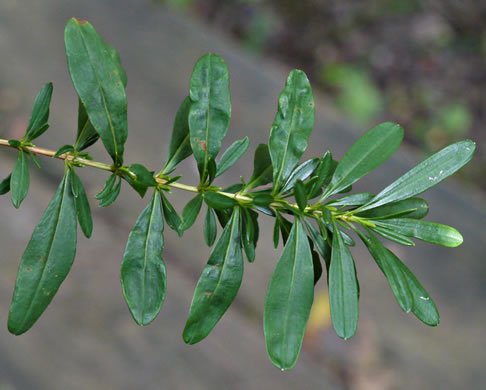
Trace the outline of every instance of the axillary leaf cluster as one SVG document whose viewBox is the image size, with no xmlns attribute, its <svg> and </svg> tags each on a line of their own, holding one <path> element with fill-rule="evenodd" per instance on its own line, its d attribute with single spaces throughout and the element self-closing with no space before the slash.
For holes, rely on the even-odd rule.
<svg viewBox="0 0 486 390">
<path fill-rule="evenodd" d="M 329 151 L 319 157 L 300 162 L 314 125 L 314 100 L 311 86 L 304 72 L 292 69 L 278 100 L 278 107 L 267 143 L 255 147 L 252 176 L 223 189 L 212 183 L 246 153 L 250 143 L 247 137 L 236 141 L 217 159 L 232 118 L 228 68 L 223 58 L 215 54 L 206 54 L 197 61 L 190 79 L 189 91 L 176 115 L 166 163 L 157 174 L 140 164 L 124 165 L 123 155 L 127 132 L 127 78 L 116 50 L 101 38 L 89 22 L 72 18 L 67 24 L 64 36 L 68 67 L 79 101 L 78 127 L 73 145 L 62 145 L 57 151 L 37 147 L 32 142 L 47 130 L 50 104 L 53 88 L 51 82 L 45 85 L 36 98 L 25 135 L 20 140 L 0 140 L 0 145 L 18 150 L 18 158 L 11 173 L 0 184 L 0 195 L 10 192 L 13 205 L 18 208 L 27 195 L 29 187 L 29 159 L 39 166 L 36 155 L 55 157 L 64 161 L 64 175 L 58 189 L 33 233 L 21 260 L 8 319 L 9 331 L 18 336 L 30 329 L 46 309 L 68 273 L 75 258 L 78 223 L 87 239 L 91 236 L 93 228 L 89 201 L 77 171 L 87 166 L 111 172 L 96 198 L 102 207 L 112 205 L 125 181 L 143 197 L 150 190 L 150 201 L 138 218 L 128 237 L 120 272 L 123 295 L 135 322 L 143 326 L 152 322 L 160 311 L 166 294 L 167 274 L 163 256 L 165 225 L 181 235 L 192 226 L 204 207 L 204 240 L 213 248 L 196 286 L 183 336 L 185 342 L 191 344 L 201 341 L 210 333 L 236 297 L 243 277 L 245 257 L 252 264 L 256 258 L 260 215 L 273 217 L 275 221 L 273 239 L 276 248 L 282 238 L 284 247 L 269 283 L 264 308 L 264 334 L 268 355 L 273 363 L 282 370 L 293 368 L 298 357 L 312 305 L 315 285 L 326 270 L 333 325 L 338 336 L 347 340 L 355 334 L 358 322 L 359 286 L 351 247 L 355 245 L 353 234 L 362 241 L 387 279 L 400 307 L 429 326 L 439 324 L 439 314 L 432 299 L 406 265 L 382 243 L 378 236 L 402 245 L 413 246 L 415 239 L 454 248 L 463 242 L 461 234 L 452 227 L 423 220 L 428 210 L 427 202 L 417 196 L 456 172 L 472 159 L 475 143 L 467 140 L 448 146 L 425 160 L 378 193 L 349 193 L 354 183 L 386 161 L 400 145 L 404 131 L 398 124 L 387 122 L 368 129 L 337 162 Z M 184 185 L 174 173 L 179 163 L 193 154 L 201 177 L 197 186 Z M 179 215 L 167 197 L 175 189 L 196 193 Z M 112 160 L 112 165 L 93 161 L 86 149 L 100 139 Z M 218 238 L 218 223 L 222 231 Z"/>
</svg>

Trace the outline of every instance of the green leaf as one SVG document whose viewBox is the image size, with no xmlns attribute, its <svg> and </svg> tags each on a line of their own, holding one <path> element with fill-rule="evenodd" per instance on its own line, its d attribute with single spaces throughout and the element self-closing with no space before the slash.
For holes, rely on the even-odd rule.
<svg viewBox="0 0 486 390">
<path fill-rule="evenodd" d="M 199 214 L 202 204 L 203 200 L 202 194 L 198 193 L 194 198 L 190 200 L 184 208 L 182 212 L 182 223 L 180 229 L 182 231 L 189 229 L 194 223 L 196 219 Z"/>
<path fill-rule="evenodd" d="M 204 199 L 207 205 L 212 208 L 219 210 L 231 208 L 239 203 L 235 200 L 237 199 L 231 198 L 211 191 L 204 193 Z"/>
<path fill-rule="evenodd" d="M 66 153 L 74 151 L 74 147 L 71 145 L 63 145 L 63 146 L 59 148 L 56 152 L 53 157 L 54 158 L 58 157 Z"/>
<path fill-rule="evenodd" d="M 340 231 L 340 234 L 343 240 L 345 245 L 350 246 L 354 246 L 356 245 L 354 241 L 348 234 L 343 231 Z M 332 224 L 328 224 L 327 227 L 331 233 L 334 233 L 334 225 L 331 223 Z"/>
<path fill-rule="evenodd" d="M 410 170 L 375 196 L 371 201 L 362 207 L 360 207 L 360 211 L 371 209 L 388 203 L 410 198 L 419 194 L 434 186 L 460 169 L 472 159 L 476 146 L 474 142 L 466 140 L 448 146 L 428 158 Z"/>
<path fill-rule="evenodd" d="M 161 207 L 160 195 L 158 190 L 154 190 L 151 202 L 141 213 L 129 235 L 121 267 L 120 275 L 123 293 L 133 318 L 138 325 L 145 326 L 152 322 L 159 313 L 166 295 L 166 267 L 162 256 L 162 252 L 164 244 L 163 235 L 164 222 Z"/>
<path fill-rule="evenodd" d="M 360 137 L 347 151 L 337 166 L 330 183 L 321 199 L 324 199 L 343 190 L 379 166 L 391 156 L 396 150 L 402 141 L 404 132 L 402 127 L 397 124 L 389 122 L 385 122 L 369 130 Z"/>
<path fill-rule="evenodd" d="M 74 148 L 79 151 L 83 150 L 92 145 L 99 139 L 99 136 L 89 119 L 88 115 L 82 102 L 78 97 L 78 126 L 76 140 L 74 144 Z"/>
<path fill-rule="evenodd" d="M 128 169 L 136 175 L 136 181 L 142 186 L 146 188 L 149 187 L 154 187 L 158 185 L 158 184 L 154 177 L 154 173 L 153 171 L 149 171 L 146 167 L 140 164 L 132 164 Z"/>
<path fill-rule="evenodd" d="M 288 76 L 284 90 L 280 94 L 278 102 L 278 110 L 271 129 L 269 143 L 269 149 L 274 170 L 273 172 L 274 194 L 279 193 L 283 185 L 287 180 L 291 173 L 297 165 L 308 144 L 308 138 L 311 134 L 314 123 L 314 101 L 310 84 L 304 72 L 299 70 L 292 70 Z"/>
<path fill-rule="evenodd" d="M 73 263 L 76 251 L 77 227 L 75 206 L 70 181 L 70 170 L 67 170 L 63 179 L 57 191 L 35 229 L 23 255 L 18 273 L 8 320 L 8 328 L 11 333 L 19 335 L 27 331 L 37 320 L 49 304 L 67 275 Z"/>
<path fill-rule="evenodd" d="M 268 192 L 255 192 L 251 194 L 253 200 L 252 203 L 257 206 L 264 206 L 264 207 L 268 206 L 274 201 L 274 197 Z"/>
<path fill-rule="evenodd" d="M 23 201 L 27 195 L 29 189 L 30 181 L 29 169 L 26 156 L 24 152 L 21 149 L 19 152 L 18 158 L 15 164 L 11 175 L 10 182 L 11 199 L 14 207 L 18 209 Z"/>
<path fill-rule="evenodd" d="M 72 192 L 74 196 L 74 200 L 77 218 L 79 222 L 82 231 L 86 238 L 90 238 L 92 233 L 93 225 L 90 206 L 84 187 L 81 181 L 78 176 L 75 172 L 74 168 L 71 168 L 71 182 Z"/>
<path fill-rule="evenodd" d="M 304 181 L 311 176 L 318 166 L 320 160 L 316 158 L 308 160 L 296 167 L 287 180 L 280 191 L 280 193 L 284 193 L 290 191 L 298 180 Z"/>
<path fill-rule="evenodd" d="M 188 122 L 189 112 L 192 102 L 188 95 L 183 101 L 177 113 L 174 121 L 169 150 L 168 158 L 163 171 L 164 174 L 169 174 L 174 171 L 177 165 L 186 158 L 190 156 L 192 153 L 190 142 L 189 123 Z"/>
<path fill-rule="evenodd" d="M 3 195 L 9 192 L 10 190 L 10 185 L 11 175 L 10 173 L 7 177 L 0 182 L 0 195 Z"/>
<path fill-rule="evenodd" d="M 329 202 L 328 204 L 335 207 L 340 206 L 360 206 L 366 203 L 375 196 L 373 195 L 375 194 L 367 193 L 354 193 L 356 194 L 349 195 L 334 201 Z"/>
<path fill-rule="evenodd" d="M 49 115 L 49 108 L 51 100 L 53 88 L 53 83 L 46 83 L 43 87 L 37 96 L 34 103 L 31 114 L 25 137 L 27 141 L 31 141 L 43 134 L 47 130 L 48 126 L 47 123 Z"/>
<path fill-rule="evenodd" d="M 328 246 L 323 237 L 317 230 L 309 221 L 305 220 L 305 223 L 308 231 L 313 242 L 319 253 L 323 258 L 326 256 L 326 252 L 327 252 L 326 246 Z"/>
<path fill-rule="evenodd" d="M 278 217 L 274 220 L 273 236 L 273 240 L 274 248 L 277 248 L 279 243 L 280 231 L 280 221 Z"/>
<path fill-rule="evenodd" d="M 120 71 L 120 67 L 113 58 L 109 49 L 90 23 L 72 18 L 66 25 L 64 37 L 69 71 L 75 88 L 81 101 L 86 109 L 90 121 L 102 140 L 107 151 L 112 158 L 116 166 L 122 166 L 124 146 L 127 136 L 127 100 L 123 81 L 124 76 Z"/>
<path fill-rule="evenodd" d="M 294 195 L 298 206 L 300 210 L 300 211 L 304 212 L 305 209 L 307 205 L 307 197 L 304 184 L 301 180 L 297 180 L 295 184 L 294 191 Z"/>
<path fill-rule="evenodd" d="M 120 177 L 117 183 L 107 195 L 101 199 L 100 200 L 99 206 L 102 207 L 107 207 L 116 201 L 120 193 L 121 187 L 121 179 Z"/>
<path fill-rule="evenodd" d="M 257 187 L 267 184 L 272 182 L 273 176 L 272 163 L 269 152 L 267 144 L 259 144 L 255 151 L 254 160 L 254 166 L 253 173 L 248 183 L 245 188 L 248 190 Z"/>
<path fill-rule="evenodd" d="M 243 261 L 240 244 L 240 212 L 239 207 L 235 207 L 230 221 L 224 229 L 213 250 L 197 284 L 192 301 L 188 318 L 183 334 L 184 341 L 189 344 L 197 343 L 208 335 L 233 301 L 239 289 L 243 275 Z"/>
<path fill-rule="evenodd" d="M 203 230 L 204 237 L 206 244 L 210 247 L 213 245 L 216 238 L 217 230 L 216 220 L 214 214 L 213 210 L 209 207 L 208 207 L 205 219 Z"/>
<path fill-rule="evenodd" d="M 374 226 L 376 227 L 371 228 L 372 230 L 380 235 L 385 238 L 401 245 L 408 246 L 415 246 L 415 243 L 406 236 L 402 234 L 386 228 L 378 226 Z"/>
<path fill-rule="evenodd" d="M 335 234 L 333 233 L 331 262 L 329 270 L 329 295 L 331 310 L 331 315 L 335 331 L 339 337 L 346 339 L 351 338 L 355 333 L 357 326 L 359 309 L 358 308 L 358 286 L 354 262 L 350 251 L 344 243 L 339 230 L 333 220 L 333 227 Z"/>
<path fill-rule="evenodd" d="M 266 296 L 264 314 L 264 332 L 267 352 L 273 364 L 283 370 L 292 368 L 295 364 L 300 352 L 306 326 L 313 301 L 314 289 L 314 270 L 311 249 L 300 219 L 296 218 L 289 237 L 278 262 L 272 275 Z"/>
<path fill-rule="evenodd" d="M 334 161 L 330 152 L 328 150 L 324 155 L 319 161 L 319 165 L 313 174 L 317 179 L 313 184 L 309 192 L 309 199 L 312 199 L 317 196 L 320 191 L 322 187 L 327 181 L 331 179 L 333 162 Z"/>
<path fill-rule="evenodd" d="M 217 168 L 215 176 L 216 178 L 222 174 L 232 166 L 241 158 L 248 148 L 249 144 L 249 140 L 247 136 L 244 139 L 236 141 L 224 152 L 221 158 L 217 164 Z"/>
<path fill-rule="evenodd" d="M 421 220 L 406 218 L 399 218 L 395 219 L 388 219 L 380 221 L 372 221 L 377 225 L 394 231 L 409 237 L 413 237 L 427 242 L 448 247 L 456 247 L 462 244 L 463 238 L 461 234 L 455 229 L 449 226 Z"/>
<path fill-rule="evenodd" d="M 9 141 L 8 139 L 8 144 L 13 147 L 16 148 L 17 148 L 21 147 L 22 143 L 19 140 L 11 139 Z"/>
<path fill-rule="evenodd" d="M 181 220 L 179 216 L 175 210 L 173 206 L 168 200 L 162 192 L 161 195 L 162 203 L 165 219 L 170 228 L 176 232 L 181 237 L 183 233 L 180 228 L 181 224 Z"/>
<path fill-rule="evenodd" d="M 316 251 L 312 251 L 312 255 L 314 274 L 314 286 L 318 282 L 321 277 L 323 272 L 322 265 L 320 260 L 319 255 Z"/>
<path fill-rule="evenodd" d="M 255 222 L 251 216 L 247 208 L 242 209 L 241 224 L 241 242 L 246 256 L 249 262 L 253 263 L 255 259 L 255 248 L 256 244 L 255 235 Z"/>
<path fill-rule="evenodd" d="M 372 219 L 386 219 L 405 215 L 409 218 L 420 219 L 424 218 L 427 214 L 429 209 L 428 203 L 424 199 L 418 198 L 409 198 L 411 199 L 406 199 L 396 202 L 392 202 L 357 214 L 357 216 Z"/>
<path fill-rule="evenodd" d="M 190 97 L 193 102 L 189 110 L 190 142 L 202 179 L 207 176 L 207 166 L 210 159 L 215 159 L 221 147 L 222 141 L 225 136 L 229 126 L 231 115 L 231 106 L 229 84 L 229 72 L 227 66 L 222 57 L 214 54 L 206 54 L 197 61 L 190 82 Z"/>
<path fill-rule="evenodd" d="M 394 294 L 401 308 L 406 312 L 412 311 L 421 321 L 430 326 L 435 326 L 439 324 L 440 318 L 435 304 L 429 295 L 409 269 L 405 266 L 395 254 L 383 246 L 383 245 L 374 235 L 370 234 L 370 238 L 361 236 L 363 240 L 377 264 L 388 280 Z"/>
<path fill-rule="evenodd" d="M 107 196 L 108 194 L 112 192 L 117 176 L 115 173 L 112 173 L 106 181 L 103 188 L 95 195 L 96 200 L 100 200 Z"/>
</svg>

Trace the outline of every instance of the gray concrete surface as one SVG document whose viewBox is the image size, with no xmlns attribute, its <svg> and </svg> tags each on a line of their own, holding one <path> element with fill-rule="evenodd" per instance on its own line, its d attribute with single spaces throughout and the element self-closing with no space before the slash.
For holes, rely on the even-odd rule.
<svg viewBox="0 0 486 390">
<path fill-rule="evenodd" d="M 181 336 L 196 280 L 210 253 L 203 243 L 201 220 L 180 239 L 168 231 L 164 253 L 168 268 L 168 293 L 160 317 L 147 328 L 139 328 L 132 320 L 124 302 L 119 283 L 119 266 L 128 233 L 146 202 L 125 186 L 118 202 L 108 209 L 99 209 L 93 200 L 94 237 L 88 241 L 80 235 L 75 265 L 50 307 L 30 332 L 17 338 L 6 331 L 7 316 L 17 268 L 23 251 L 62 174 L 62 165 L 42 158 L 43 171 L 32 169 L 31 192 L 19 211 L 12 208 L 9 197 L 0 197 L 0 389 L 324 389 L 479 389 L 486 383 L 484 326 L 486 322 L 484 245 L 486 234 L 482 226 L 486 216 L 481 196 L 451 180 L 428 192 L 425 197 L 432 205 L 428 219 L 458 227 L 466 239 L 460 248 L 448 249 L 422 244 L 414 248 L 392 247 L 416 274 L 435 299 L 442 317 L 438 328 L 429 328 L 400 311 L 384 278 L 360 245 L 354 250 L 361 286 L 361 308 L 358 335 L 347 343 L 336 338 L 327 323 L 307 338 L 296 369 L 282 374 L 266 358 L 262 327 L 264 294 L 278 255 L 271 246 L 271 220 L 261 217 L 262 237 L 255 264 L 245 266 L 245 277 L 236 302 L 206 340 L 195 346 L 184 345 Z M 252 142 L 247 157 L 219 180 L 223 186 L 241 174 L 249 177 L 254 147 L 267 140 L 279 92 L 290 69 L 262 58 L 242 53 L 235 44 L 188 16 L 173 13 L 149 1 L 121 1 L 1 0 L 0 5 L 0 137 L 15 137 L 26 123 L 34 97 L 43 83 L 54 81 L 51 128 L 37 145 L 51 148 L 72 142 L 75 133 L 76 99 L 66 68 L 62 34 L 65 23 L 71 15 L 91 21 L 105 40 L 117 47 L 128 74 L 129 132 L 125 160 L 158 169 L 164 162 L 174 115 L 187 90 L 192 67 L 198 57 L 209 51 L 223 55 L 231 70 L 233 117 L 225 145 L 248 134 Z M 307 156 L 320 155 L 329 148 L 338 158 L 360 133 L 334 111 L 326 97 L 316 94 L 317 120 Z M 421 157 L 405 146 L 389 161 L 355 189 L 375 192 L 407 170 Z M 103 183 L 104 175 L 85 168 L 81 173 L 89 194 L 94 195 Z M 6 176 L 13 164 L 13 152 L 0 149 L 0 177 Z M 197 181 L 192 161 L 180 169 L 186 183 Z M 190 195 L 177 193 L 172 198 L 180 211 Z M 94 157 L 104 162 L 109 160 L 99 145 L 93 151 Z M 326 291 L 322 281 L 318 291 Z"/>
</svg>

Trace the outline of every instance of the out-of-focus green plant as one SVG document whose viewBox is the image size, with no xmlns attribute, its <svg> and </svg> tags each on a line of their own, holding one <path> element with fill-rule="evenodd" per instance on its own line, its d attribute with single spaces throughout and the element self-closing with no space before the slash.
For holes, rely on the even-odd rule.
<svg viewBox="0 0 486 390">
<path fill-rule="evenodd" d="M 184 341 L 191 344 L 201 341 L 209 334 L 234 300 L 243 278 L 244 256 L 252 264 L 256 258 L 255 250 L 259 237 L 259 214 L 275 219 L 273 240 L 276 248 L 281 236 L 284 247 L 269 283 L 264 310 L 264 333 L 268 354 L 272 362 L 283 370 L 292 368 L 298 358 L 314 295 L 314 287 L 323 273 L 322 260 L 326 269 L 333 325 L 338 335 L 346 340 L 354 335 L 358 321 L 359 284 L 350 247 L 354 246 L 353 232 L 363 241 L 386 278 L 401 308 L 432 327 L 439 323 L 439 314 L 433 301 L 405 264 L 380 242 L 378 235 L 399 244 L 413 246 L 416 239 L 450 247 L 461 245 L 463 237 L 452 227 L 422 220 L 428 210 L 428 204 L 417 196 L 454 173 L 470 161 L 476 147 L 472 141 L 463 141 L 450 145 L 430 157 L 377 193 L 342 194 L 351 191 L 353 184 L 387 160 L 399 146 L 403 137 L 402 127 L 388 121 L 366 131 L 348 150 L 339 162 L 329 153 L 301 162 L 314 124 L 314 98 L 307 76 L 301 70 L 292 70 L 278 99 L 278 107 L 267 144 L 261 144 L 255 150 L 252 176 L 223 189 L 214 182 L 243 156 L 250 144 L 247 137 L 236 141 L 218 158 L 222 143 L 230 125 L 231 109 L 228 66 L 220 56 L 208 53 L 197 61 L 190 80 L 189 92 L 176 115 L 166 163 L 157 174 L 140 164 L 124 165 L 124 147 L 127 136 L 127 78 L 116 50 L 102 40 L 90 23 L 72 18 L 67 24 L 64 37 L 69 71 L 79 100 L 78 126 L 74 144 L 61 146 L 57 151 L 37 147 L 32 142 L 47 130 L 52 83 L 45 84 L 36 99 L 25 135 L 19 140 L 0 140 L 0 145 L 18 150 L 18 159 L 11 174 L 0 183 L 0 195 L 10 192 L 13 205 L 18 208 L 29 190 L 29 160 L 35 161 L 38 154 L 64 160 L 64 176 L 52 200 L 34 231 L 21 260 L 8 319 L 8 329 L 18 336 L 31 328 L 47 307 L 67 275 L 75 258 L 78 222 L 86 238 L 91 236 L 93 229 L 89 200 L 77 172 L 84 166 L 111 172 L 104 187 L 96 196 L 102 208 L 116 201 L 124 180 L 143 197 L 150 190 L 150 200 L 129 235 L 121 267 L 121 284 L 128 307 L 137 325 L 148 325 L 158 315 L 166 295 L 166 269 L 162 255 L 164 246 L 163 232 L 166 225 L 181 235 L 195 223 L 205 203 L 206 212 L 203 232 L 206 243 L 213 248 L 196 286 L 183 336 Z M 193 154 L 201 177 L 197 186 L 182 184 L 174 171 L 179 163 Z M 179 216 L 167 197 L 174 189 L 195 193 Z M 100 139 L 112 161 L 111 165 L 94 161 L 85 150 Z M 217 239 L 217 220 L 223 230 Z"/>
</svg>

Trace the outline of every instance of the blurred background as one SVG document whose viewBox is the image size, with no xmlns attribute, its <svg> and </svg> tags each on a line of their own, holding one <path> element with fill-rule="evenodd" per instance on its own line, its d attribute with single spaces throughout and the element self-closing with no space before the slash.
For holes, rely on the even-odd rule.
<svg viewBox="0 0 486 390">
<path fill-rule="evenodd" d="M 168 270 L 168 294 L 160 315 L 148 328 L 135 325 L 124 302 L 119 281 L 119 267 L 128 233 L 147 202 L 125 186 L 116 204 L 103 210 L 94 201 L 106 175 L 86 168 L 79 173 L 93 200 L 94 235 L 89 242 L 79 233 L 77 256 L 73 269 L 44 315 L 28 333 L 17 338 L 7 332 L 6 322 L 18 264 L 33 230 L 58 185 L 63 169 L 61 163 L 42 158 L 43 170 L 31 167 L 31 190 L 20 210 L 14 210 L 8 196 L 0 197 L 0 390 L 46 389 L 367 389 L 484 389 L 486 382 L 485 304 L 484 220 L 485 100 L 483 92 L 486 82 L 486 3 L 481 1 L 349 0 L 316 1 L 198 0 L 137 1 L 0 0 L 0 138 L 20 138 L 25 130 L 35 96 L 44 82 L 55 82 L 49 130 L 36 144 L 54 149 L 75 139 L 77 100 L 66 67 L 63 39 L 64 25 L 71 16 L 89 20 L 106 41 L 116 46 L 128 75 L 129 131 L 125 157 L 127 163 L 139 162 L 155 170 L 165 162 L 173 119 L 181 101 L 187 94 L 192 67 L 199 56 L 209 51 L 223 55 L 231 71 L 233 118 L 223 149 L 248 134 L 251 142 L 247 155 L 215 184 L 223 186 L 250 174 L 253 152 L 259 143 L 267 142 L 280 91 L 291 68 L 302 68 L 310 77 L 316 100 L 316 125 L 305 157 L 321 156 L 329 148 L 338 159 L 363 131 L 381 121 L 392 120 L 405 126 L 406 142 L 393 158 L 354 187 L 356 191 L 378 191 L 427 155 L 458 139 L 471 138 L 477 142 L 477 155 L 461 172 L 424 195 L 432 207 L 427 219 L 456 226 L 466 238 L 463 245 L 452 250 L 418 242 L 414 249 L 390 245 L 416 275 L 434 299 L 441 314 L 441 325 L 430 329 L 399 309 L 386 281 L 362 245 L 353 249 L 361 286 L 359 331 L 351 341 L 339 340 L 331 327 L 325 279 L 319 282 L 302 353 L 294 370 L 282 373 L 267 360 L 261 318 L 266 288 L 279 254 L 271 245 L 271 219 L 260 216 L 262 234 L 255 264 L 245 264 L 245 275 L 238 297 L 211 335 L 196 346 L 185 346 L 181 336 L 196 282 L 210 252 L 204 243 L 200 219 L 180 240 L 167 228 L 164 255 Z M 15 152 L 0 149 L 0 179 L 7 175 L 14 165 Z M 198 180 L 194 162 L 189 159 L 179 168 L 185 184 Z M 179 212 L 191 196 L 179 192 L 170 198 Z M 99 144 L 91 152 L 98 161 L 109 161 Z"/>
</svg>

